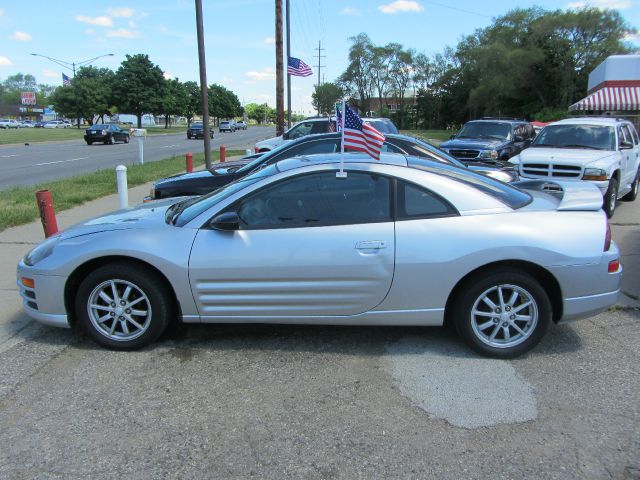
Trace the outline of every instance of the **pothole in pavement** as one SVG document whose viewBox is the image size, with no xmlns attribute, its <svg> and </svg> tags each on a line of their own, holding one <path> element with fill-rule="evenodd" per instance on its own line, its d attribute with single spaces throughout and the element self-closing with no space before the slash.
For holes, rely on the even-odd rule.
<svg viewBox="0 0 640 480">
<path fill-rule="evenodd" d="M 410 399 L 415 405 L 434 417 L 445 420 L 455 426 L 465 428 L 485 427 L 531 421 L 537 417 L 536 401 L 532 386 L 519 377 L 510 361 L 482 358 L 469 351 L 467 347 L 459 341 L 440 337 L 432 339 L 424 337 L 405 337 L 386 347 L 386 353 L 383 357 L 384 366 L 395 380 L 402 394 Z"/>
</svg>

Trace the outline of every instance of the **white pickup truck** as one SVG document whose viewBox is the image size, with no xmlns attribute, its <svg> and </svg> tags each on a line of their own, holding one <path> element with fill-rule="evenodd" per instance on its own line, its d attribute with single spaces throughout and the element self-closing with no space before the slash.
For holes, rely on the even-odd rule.
<svg viewBox="0 0 640 480">
<path fill-rule="evenodd" d="M 578 117 L 564 120 L 547 125 L 534 140 L 530 147 L 524 150 L 510 161 L 517 164 L 520 177 L 530 179 L 544 179 L 589 181 L 597 186 L 603 194 L 603 208 L 609 218 L 613 216 L 618 199 L 633 201 L 637 197 L 640 180 L 640 139 L 634 125 L 627 120 L 610 117 Z"/>
</svg>

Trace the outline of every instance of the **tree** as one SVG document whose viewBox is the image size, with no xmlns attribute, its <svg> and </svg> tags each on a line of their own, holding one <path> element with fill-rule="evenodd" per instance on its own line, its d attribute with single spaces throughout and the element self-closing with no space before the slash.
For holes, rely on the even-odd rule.
<svg viewBox="0 0 640 480">
<path fill-rule="evenodd" d="M 312 106 L 322 115 L 329 115 L 333 113 L 335 103 L 343 97 L 343 90 L 338 84 L 328 82 L 321 85 L 317 85 L 312 95 Z"/>
<path fill-rule="evenodd" d="M 348 38 L 352 43 L 348 54 L 349 64 L 346 70 L 339 78 L 339 82 L 346 92 L 355 92 L 358 97 L 358 106 L 361 111 L 368 112 L 370 100 L 372 96 L 373 85 L 371 72 L 373 59 L 373 46 L 367 34 L 361 33 L 355 37 Z"/>
<path fill-rule="evenodd" d="M 256 121 L 259 124 L 270 122 L 275 118 L 276 114 L 275 109 L 271 108 L 266 104 L 262 104 L 250 103 L 245 106 L 246 117 Z"/>
<path fill-rule="evenodd" d="M 186 117 L 189 127 L 195 115 L 202 115 L 202 108 L 201 93 L 199 85 L 193 81 L 186 81 L 183 85 L 185 96 L 184 102 L 182 104 L 182 109 L 180 113 Z"/>
<path fill-rule="evenodd" d="M 162 102 L 162 114 L 165 119 L 165 129 L 169 127 L 170 117 L 174 115 L 180 115 L 184 110 L 184 105 L 188 100 L 188 95 L 184 85 L 177 79 L 170 79 L 165 82 L 165 87 Z"/>
<path fill-rule="evenodd" d="M 387 46 L 381 47 L 373 46 L 371 49 L 372 60 L 371 69 L 372 83 L 377 92 L 379 101 L 380 103 L 379 114 L 381 114 L 383 110 L 383 99 L 386 98 L 388 90 L 388 86 L 391 80 L 390 69 L 391 71 L 391 62 L 393 58 L 394 46 L 395 44 L 388 44 Z"/>
<path fill-rule="evenodd" d="M 239 115 L 242 110 L 239 99 L 234 93 L 222 86 L 215 84 L 210 85 L 208 90 L 209 106 L 209 111 L 212 116 L 219 118 L 231 118 Z"/>
<path fill-rule="evenodd" d="M 166 80 L 160 67 L 152 63 L 147 54 L 137 54 L 132 56 L 128 54 L 115 74 L 113 87 L 114 103 L 120 113 L 131 113 L 136 115 L 138 128 L 142 127 L 142 117 L 145 113 L 156 112 L 162 109 L 162 97 Z"/>
<path fill-rule="evenodd" d="M 391 85 L 391 89 L 399 107 L 399 113 L 398 122 L 399 128 L 404 128 L 405 119 L 404 98 L 407 89 L 411 81 L 413 73 L 412 65 L 414 52 L 411 50 L 403 50 L 401 45 L 397 44 L 388 45 L 390 58 L 389 63 L 389 77 Z"/>
</svg>

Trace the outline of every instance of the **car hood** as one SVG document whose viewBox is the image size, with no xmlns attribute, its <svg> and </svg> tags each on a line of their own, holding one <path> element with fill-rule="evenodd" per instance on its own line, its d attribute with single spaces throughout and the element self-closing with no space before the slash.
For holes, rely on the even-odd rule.
<svg viewBox="0 0 640 480">
<path fill-rule="evenodd" d="M 167 199 L 146 203 L 125 209 L 115 211 L 83 221 L 64 230 L 60 234 L 60 239 L 65 239 L 106 231 L 136 229 L 156 228 L 163 225 L 166 225 L 165 216 L 167 209 L 172 205 L 188 197 L 175 197 Z"/>
<path fill-rule="evenodd" d="M 264 148 L 273 149 L 281 144 L 285 141 L 282 136 L 278 136 L 280 137 L 276 137 L 264 140 L 256 143 L 256 145 L 255 145 L 258 150 Z"/>
<path fill-rule="evenodd" d="M 526 163 L 555 162 L 569 165 L 580 166 L 586 166 L 608 158 L 614 156 L 616 152 L 612 151 L 581 149 L 555 148 L 536 147 L 523 150 L 515 160 L 513 163 Z"/>
<path fill-rule="evenodd" d="M 494 139 L 483 139 L 461 138 L 456 138 L 445 142 L 440 145 L 440 148 L 480 149 L 499 149 L 506 145 L 506 141 Z"/>
</svg>

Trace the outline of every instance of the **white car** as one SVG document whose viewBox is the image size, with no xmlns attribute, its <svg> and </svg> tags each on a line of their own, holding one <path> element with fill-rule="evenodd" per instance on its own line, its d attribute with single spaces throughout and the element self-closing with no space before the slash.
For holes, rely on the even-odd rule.
<svg viewBox="0 0 640 480">
<path fill-rule="evenodd" d="M 1 119 L 0 122 L 0 128 L 5 129 L 16 128 L 16 129 L 20 127 L 20 122 L 17 121 L 12 119 Z"/>
<path fill-rule="evenodd" d="M 567 119 L 547 125 L 534 140 L 530 147 L 509 161 L 518 164 L 519 177 L 531 179 L 541 179 L 546 178 L 558 180 L 589 181 L 599 188 L 604 198 L 603 207 L 609 218 L 613 216 L 617 200 L 633 201 L 637 197 L 640 180 L 640 138 L 633 124 L 627 120 L 609 117 L 583 117 Z"/>
<path fill-rule="evenodd" d="M 70 128 L 74 126 L 70 123 L 66 121 L 60 120 L 51 120 L 53 121 L 49 121 L 44 124 L 44 128 Z"/>
</svg>

